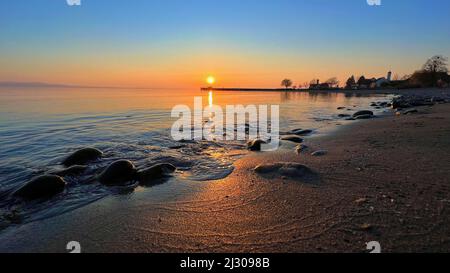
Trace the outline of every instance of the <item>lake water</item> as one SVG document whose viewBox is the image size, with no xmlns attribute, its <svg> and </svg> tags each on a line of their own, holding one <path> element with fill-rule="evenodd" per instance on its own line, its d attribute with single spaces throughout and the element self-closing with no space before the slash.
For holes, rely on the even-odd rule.
<svg viewBox="0 0 450 273">
<path fill-rule="evenodd" d="M 222 106 L 239 104 L 246 105 L 280 105 L 280 131 L 286 131 L 297 128 L 314 129 L 315 133 L 311 136 L 326 134 L 350 121 L 338 118 L 338 114 L 351 114 L 358 110 L 368 109 L 372 101 L 390 101 L 387 96 L 354 96 L 337 93 L 312 94 L 305 92 L 204 92 L 197 90 L 135 90 L 113 89 L 0 89 L 0 228 L 50 217 L 72 210 L 113 194 L 127 193 L 132 194 L 136 186 L 109 188 L 92 181 L 92 177 L 109 164 L 118 159 L 130 159 L 140 170 L 160 162 L 170 162 L 179 169 L 171 180 L 186 183 L 211 183 L 232 173 L 234 161 L 247 153 L 244 141 L 198 141 L 194 143 L 180 143 L 173 140 L 170 135 L 170 128 L 175 120 L 170 114 L 173 107 L 180 104 L 192 107 L 195 96 L 202 96 L 204 106 L 211 104 Z M 11 197 L 12 192 L 35 176 L 61 169 L 60 163 L 68 154 L 84 147 L 96 147 L 105 153 L 104 158 L 89 165 L 89 169 L 82 176 L 65 178 L 68 183 L 67 191 L 51 199 L 30 203 L 24 203 Z M 161 185 L 156 187 L 171 187 L 163 193 L 169 196 L 178 190 L 173 184 L 169 186 Z M 346 109 L 337 110 L 338 106 Z"/>
</svg>

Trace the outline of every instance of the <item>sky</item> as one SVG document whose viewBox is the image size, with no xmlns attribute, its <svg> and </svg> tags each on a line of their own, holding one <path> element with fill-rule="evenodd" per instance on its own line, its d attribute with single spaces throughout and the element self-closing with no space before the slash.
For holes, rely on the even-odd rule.
<svg viewBox="0 0 450 273">
<path fill-rule="evenodd" d="M 389 70 L 400 76 L 411 73 L 420 68 L 427 58 L 439 54 L 450 57 L 450 0 L 382 0 L 382 6 L 369 6 L 366 0 L 142 0 L 81 0 L 81 6 L 68 6 L 65 0 L 1 0 L 0 5 L 0 81 L 18 81 L 129 87 L 173 88 L 198 87 L 206 85 L 205 80 L 211 74 L 217 79 L 216 85 L 223 87 L 278 87 L 283 78 L 290 78 L 298 85 L 317 77 L 323 81 L 334 76 L 343 82 L 351 75 L 372 77 L 384 77 Z"/>
</svg>

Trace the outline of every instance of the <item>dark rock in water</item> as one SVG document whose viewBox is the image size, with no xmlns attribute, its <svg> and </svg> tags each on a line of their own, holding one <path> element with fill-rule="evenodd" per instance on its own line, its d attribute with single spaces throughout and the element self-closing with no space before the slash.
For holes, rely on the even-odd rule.
<svg viewBox="0 0 450 273">
<path fill-rule="evenodd" d="M 422 106 L 433 106 L 434 104 L 433 102 L 419 99 L 418 100 L 414 100 L 410 103 L 412 107 L 413 106 L 415 107 Z"/>
<path fill-rule="evenodd" d="M 51 197 L 57 194 L 62 192 L 65 188 L 66 184 L 62 177 L 54 175 L 43 175 L 45 176 L 40 176 L 32 180 L 16 191 L 13 195 L 18 197 L 31 200 Z"/>
<path fill-rule="evenodd" d="M 308 150 L 309 147 L 303 144 L 299 144 L 301 145 L 297 145 L 296 149 L 296 153 L 299 154 L 300 154 L 305 151 Z"/>
<path fill-rule="evenodd" d="M 68 167 L 75 165 L 84 165 L 90 161 L 96 160 L 96 159 L 100 158 L 103 154 L 100 150 L 93 148 L 85 148 L 80 150 L 79 150 L 72 154 L 63 161 L 62 164 Z"/>
<path fill-rule="evenodd" d="M 295 134 L 292 132 L 298 132 L 304 130 L 300 128 L 296 129 L 295 129 L 285 132 L 287 131 L 282 132 L 284 131 L 280 132 L 280 135 L 290 135 Z"/>
<path fill-rule="evenodd" d="M 70 167 L 69 168 L 58 171 L 52 172 L 53 175 L 62 176 L 62 177 L 67 176 L 71 176 L 78 175 L 86 171 L 87 167 L 88 166 L 80 165 L 74 165 Z"/>
<path fill-rule="evenodd" d="M 146 183 L 162 178 L 171 174 L 176 171 L 176 167 L 174 165 L 166 163 L 160 163 L 162 164 L 157 164 L 141 171 L 138 171 L 136 175 L 137 179 L 142 183 Z"/>
<path fill-rule="evenodd" d="M 190 144 L 194 143 L 195 145 L 196 141 L 195 140 L 191 140 L 187 139 L 189 140 L 183 139 L 182 139 L 177 142 L 181 143 L 185 143 Z"/>
<path fill-rule="evenodd" d="M 373 115 L 365 114 L 367 115 L 359 115 L 355 117 L 353 117 L 357 120 L 365 119 L 369 119 L 373 118 Z"/>
<path fill-rule="evenodd" d="M 436 103 L 445 102 L 445 99 L 440 97 L 432 97 L 431 100 L 431 102 Z"/>
<path fill-rule="evenodd" d="M 187 146 L 183 144 L 180 145 L 176 145 L 168 147 L 170 149 L 174 150 L 184 148 Z"/>
<path fill-rule="evenodd" d="M 254 139 L 256 140 L 249 141 L 247 144 L 247 148 L 251 151 L 261 151 L 261 144 L 266 144 L 266 142 L 262 140 L 258 139 Z"/>
<path fill-rule="evenodd" d="M 406 103 L 403 98 L 404 97 L 397 97 L 399 98 L 394 98 L 391 104 L 391 107 L 394 109 L 402 108 L 406 107 L 406 108 L 410 106 L 411 105 L 407 104 Z"/>
<path fill-rule="evenodd" d="M 351 116 L 348 114 L 339 114 L 338 117 L 341 118 L 346 118 Z"/>
<path fill-rule="evenodd" d="M 294 130 L 290 132 L 291 134 L 301 136 L 308 135 L 314 132 L 312 131 L 314 130 L 308 129 L 300 130 L 302 129 L 298 130 Z"/>
<path fill-rule="evenodd" d="M 346 108 L 347 107 L 338 107 L 337 110 L 342 110 Z"/>
<path fill-rule="evenodd" d="M 294 142 L 295 143 L 302 143 L 303 141 L 303 139 L 297 136 L 285 136 L 287 137 L 282 137 L 281 140 Z"/>
<path fill-rule="evenodd" d="M 294 163 L 278 162 L 279 163 L 267 164 L 262 164 L 257 166 L 254 170 L 257 173 L 261 175 L 274 175 L 279 176 L 285 178 L 293 178 L 291 179 L 300 178 L 311 178 L 316 174 L 311 169 L 304 165 L 298 163 Z"/>
<path fill-rule="evenodd" d="M 318 150 L 320 151 L 316 151 L 311 154 L 311 156 L 323 156 L 327 154 L 328 152 L 324 150 Z"/>
<path fill-rule="evenodd" d="M 356 118 L 358 116 L 366 115 L 370 115 L 372 116 L 375 114 L 371 111 L 367 110 L 362 110 L 364 111 L 359 111 L 353 114 L 353 117 Z"/>
<path fill-rule="evenodd" d="M 294 129 L 289 132 L 300 131 L 304 129 L 300 128 L 296 128 L 298 129 Z"/>
<path fill-rule="evenodd" d="M 134 180 L 136 175 L 136 169 L 134 165 L 131 161 L 125 160 L 121 160 L 114 162 L 110 165 L 99 175 L 98 179 L 102 184 L 107 185 L 120 185 Z"/>
<path fill-rule="evenodd" d="M 392 103 L 392 108 L 395 109 L 404 108 L 408 108 L 420 106 L 432 106 L 441 99 L 438 98 L 428 97 L 409 95 L 407 96 L 403 96 L 395 98 Z"/>
<path fill-rule="evenodd" d="M 406 110 L 402 113 L 405 115 L 416 113 L 418 113 L 418 110 L 416 109 L 408 109 L 410 110 Z"/>
</svg>

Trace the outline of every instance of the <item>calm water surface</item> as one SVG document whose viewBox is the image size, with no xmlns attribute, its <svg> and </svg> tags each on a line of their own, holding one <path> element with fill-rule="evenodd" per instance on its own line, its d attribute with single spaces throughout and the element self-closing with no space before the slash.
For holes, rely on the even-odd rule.
<svg viewBox="0 0 450 273">
<path fill-rule="evenodd" d="M 107 188 L 92 181 L 92 177 L 113 161 L 120 159 L 131 159 L 138 168 L 145 168 L 159 162 L 169 162 L 177 166 L 179 170 L 171 180 L 173 184 L 157 186 L 168 188 L 164 193 L 168 199 L 177 189 L 175 182 L 194 183 L 201 181 L 207 183 L 228 176 L 233 170 L 233 162 L 239 157 L 245 155 L 245 143 L 237 141 L 229 142 L 214 142 L 202 141 L 180 145 L 169 136 L 170 128 L 175 119 L 170 116 L 171 109 L 176 105 L 183 104 L 192 107 L 195 96 L 202 96 L 204 106 L 212 104 L 223 106 L 230 104 L 269 104 L 280 105 L 280 131 L 286 131 L 297 128 L 314 129 L 316 135 L 328 133 L 347 121 L 337 118 L 340 113 L 350 114 L 355 111 L 369 108 L 370 103 L 376 101 L 390 101 L 386 96 L 351 96 L 339 93 L 313 94 L 301 92 L 204 92 L 193 90 L 52 89 L 0 89 L 0 228 L 13 224 L 18 224 L 50 217 L 75 209 L 112 194 L 132 193 L 135 186 L 116 188 Z M 97 147 L 106 153 L 104 158 L 90 165 L 86 173 L 78 177 L 65 177 L 69 185 L 65 192 L 49 200 L 25 204 L 10 197 L 12 192 L 35 176 L 60 169 L 59 164 L 64 157 L 82 147 Z M 342 110 L 337 110 L 338 106 L 347 108 Z"/>
</svg>

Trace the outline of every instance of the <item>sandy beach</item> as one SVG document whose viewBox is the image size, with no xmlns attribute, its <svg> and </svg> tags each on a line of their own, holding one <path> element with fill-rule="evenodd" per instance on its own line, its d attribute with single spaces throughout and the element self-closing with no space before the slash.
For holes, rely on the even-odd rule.
<svg viewBox="0 0 450 273">
<path fill-rule="evenodd" d="M 79 241 L 84 252 L 366 252 L 366 242 L 379 241 L 383 252 L 450 252 L 450 187 L 449 183 L 450 171 L 450 104 L 417 107 L 418 113 L 397 116 L 393 111 L 388 115 L 343 126 L 332 134 L 310 139 L 305 143 L 310 149 L 297 155 L 293 143 L 283 142 L 280 151 L 269 153 L 252 153 L 236 162 L 234 172 L 225 179 L 192 185 L 177 185 L 178 192 L 174 192 L 172 200 L 147 200 L 145 191 L 108 197 L 92 204 L 59 216 L 4 230 L 0 237 L 0 252 L 64 252 L 68 241 Z M 254 171 L 256 166 L 279 162 L 292 162 L 304 164 L 317 174 L 316 179 L 297 178 L 274 174 L 270 177 L 262 176 Z M 327 150 L 326 156 L 314 157 L 310 153 L 319 150 Z M 435 90 L 438 94 L 447 94 L 447 91 Z M 148 190 L 157 193 L 159 188 L 155 187 Z M 424 95 L 423 91 L 414 91 L 419 95 Z"/>
</svg>

